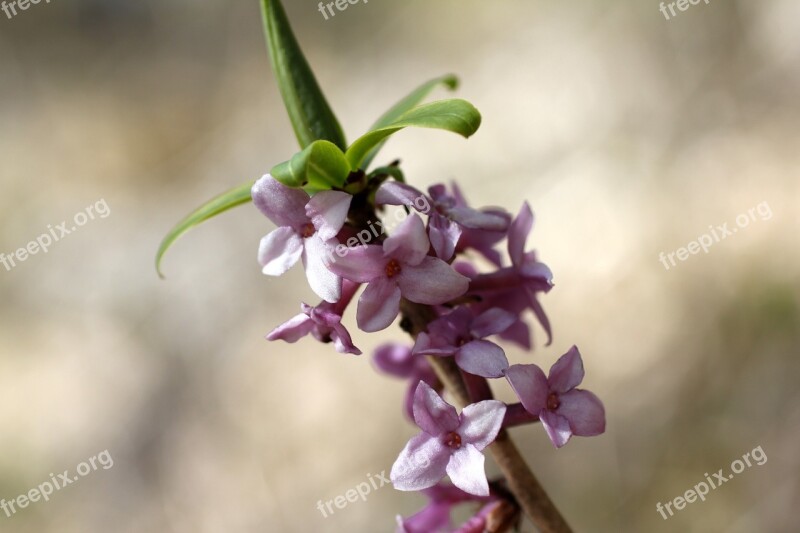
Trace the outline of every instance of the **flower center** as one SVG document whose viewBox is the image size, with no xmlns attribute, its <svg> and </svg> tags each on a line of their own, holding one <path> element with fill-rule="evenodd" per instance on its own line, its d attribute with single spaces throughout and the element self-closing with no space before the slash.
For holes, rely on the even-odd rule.
<svg viewBox="0 0 800 533">
<path fill-rule="evenodd" d="M 398 261 L 393 259 L 387 263 L 385 267 L 385 272 L 387 277 L 391 278 L 398 274 L 402 271 L 401 267 Z"/>
<path fill-rule="evenodd" d="M 547 405 L 546 403 L 547 409 L 552 411 L 557 410 L 560 405 L 560 401 L 558 395 L 555 393 L 550 393 L 547 399 Z"/>
<path fill-rule="evenodd" d="M 444 440 L 444 444 L 450 448 L 454 449 L 458 449 L 461 447 L 462 441 L 461 437 L 457 432 L 451 432 L 446 435 Z"/>
<path fill-rule="evenodd" d="M 308 238 L 314 235 L 316 231 L 316 230 L 312 223 L 308 223 L 301 227 L 301 233 L 303 238 Z"/>
</svg>

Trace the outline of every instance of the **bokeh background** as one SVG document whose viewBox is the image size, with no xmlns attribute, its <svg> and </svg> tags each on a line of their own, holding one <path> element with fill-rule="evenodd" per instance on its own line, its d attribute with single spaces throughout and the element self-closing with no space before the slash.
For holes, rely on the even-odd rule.
<svg viewBox="0 0 800 533">
<path fill-rule="evenodd" d="M 401 157 L 409 180 L 420 187 L 457 178 L 474 205 L 502 205 L 515 213 L 526 198 L 536 211 L 537 225 L 530 242 L 556 274 L 556 287 L 543 301 L 554 325 L 555 341 L 544 348 L 541 329 L 533 356 L 509 347 L 510 359 L 548 366 L 574 343 L 585 354 L 587 387 L 605 399 L 608 433 L 554 450 L 539 426 L 512 432 L 543 483 L 577 531 L 796 532 L 800 487 L 800 252 L 800 131 L 800 4 L 793 0 L 711 1 L 665 21 L 655 0 L 590 2 L 373 0 L 351 6 L 326 22 L 313 0 L 290 0 L 286 7 L 308 56 L 351 140 L 417 83 L 451 71 L 461 75 L 460 95 L 483 111 L 484 125 L 470 141 L 437 131 L 399 133 L 381 153 L 385 161 Z M 315 302 L 299 267 L 280 280 L 263 277 L 255 260 L 258 241 L 272 226 L 250 205 L 226 214 L 179 240 L 164 262 L 166 282 L 157 278 L 152 262 L 159 240 L 177 219 L 218 192 L 261 175 L 297 150 L 264 50 L 258 2 L 54 0 L 0 21 L 0 250 L 8 254 L 102 198 L 112 211 L 11 270 L 0 269 L 0 497 L 10 499 L 107 448 L 116 463 L 7 518 L 0 514 L 0 530 L 16 532 L 392 532 L 395 514 L 411 514 L 423 499 L 385 487 L 325 519 L 314 507 L 388 468 L 415 428 L 400 413 L 405 384 L 374 372 L 368 353 L 386 339 L 404 339 L 397 326 L 376 335 L 354 334 L 364 357 L 343 356 L 308 339 L 296 345 L 264 342 L 263 335 L 296 312 L 300 301 Z M 665 522 L 655 509 L 759 445 L 768 458 Z M 765 201 L 773 214 L 667 271 L 657 259 Z M 496 383 L 499 397 L 512 400 L 505 383 Z"/>
</svg>

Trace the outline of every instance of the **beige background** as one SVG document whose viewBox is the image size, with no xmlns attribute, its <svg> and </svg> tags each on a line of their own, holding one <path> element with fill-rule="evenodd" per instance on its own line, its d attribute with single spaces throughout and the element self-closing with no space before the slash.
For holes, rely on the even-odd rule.
<svg viewBox="0 0 800 533">
<path fill-rule="evenodd" d="M 420 186 L 457 178 L 475 204 L 500 204 L 515 212 L 523 198 L 531 202 L 538 220 L 531 242 L 555 273 L 557 286 L 543 301 L 555 328 L 555 342 L 532 355 L 509 349 L 511 359 L 548 366 L 574 342 L 580 346 L 588 367 L 585 385 L 605 399 L 609 431 L 601 438 L 578 439 L 556 452 L 539 426 L 514 430 L 515 437 L 557 503 L 578 531 L 789 532 L 797 526 L 800 423 L 800 256 L 798 252 L 800 4 L 792 0 L 712 1 L 665 21 L 655 1 L 597 2 L 371 0 L 325 21 L 312 0 L 292 0 L 286 6 L 313 65 L 351 140 L 416 83 L 450 71 L 462 76 L 460 95 L 483 111 L 483 127 L 469 142 L 437 131 L 402 132 L 384 149 L 383 161 L 401 157 L 409 180 Z M 116 463 L 7 519 L 0 514 L 0 530 L 16 532 L 391 532 L 395 513 L 413 513 L 423 499 L 386 487 L 324 520 L 315 507 L 387 468 L 415 428 L 403 420 L 400 409 L 405 384 L 375 373 L 368 357 L 343 356 L 311 341 L 269 344 L 261 336 L 296 312 L 300 300 L 315 302 L 299 268 L 280 280 L 263 277 L 255 261 L 257 243 L 272 226 L 250 205 L 225 215 L 180 240 L 165 260 L 166 282 L 154 275 L 153 256 L 160 238 L 176 219 L 218 192 L 260 175 L 295 152 L 294 139 L 278 96 L 264 47 L 257 2 L 76 1 L 34 5 L 9 21 L 0 13 L 0 249 L 8 254 L 101 198 L 112 208 L 110 217 L 92 222 L 11 271 L 0 268 L 0 497 L 10 499 L 107 448 Z M 759 445 L 769 458 L 665 522 L 654 509 Z M 657 254 L 672 251 L 765 200 L 774 214 L 666 272 Z M 368 353 L 383 340 L 404 338 L 396 326 L 378 335 L 355 334 L 356 343 Z M 499 396 L 511 400 L 507 386 L 497 382 Z"/>
</svg>

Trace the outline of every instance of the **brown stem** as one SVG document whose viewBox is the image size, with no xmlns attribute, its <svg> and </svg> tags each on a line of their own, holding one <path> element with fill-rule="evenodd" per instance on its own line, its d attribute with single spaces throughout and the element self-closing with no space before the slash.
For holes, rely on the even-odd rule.
<svg viewBox="0 0 800 533">
<path fill-rule="evenodd" d="M 527 516 L 542 533 L 572 533 L 571 529 L 539 482 L 522 456 L 506 430 L 502 429 L 494 442 L 488 449 L 507 480 L 509 489 Z M 431 357 L 427 357 L 445 387 L 450 393 L 455 403 L 462 408 L 470 403 L 470 396 L 459 369 L 452 357 Z M 401 303 L 401 309 L 408 332 L 414 337 L 426 329 L 429 322 L 436 318 L 434 310 L 427 306 L 413 303 L 403 299 Z"/>
</svg>

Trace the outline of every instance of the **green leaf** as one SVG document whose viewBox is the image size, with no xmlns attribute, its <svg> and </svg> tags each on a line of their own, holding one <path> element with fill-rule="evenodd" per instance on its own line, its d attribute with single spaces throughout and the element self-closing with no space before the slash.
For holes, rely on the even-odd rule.
<svg viewBox="0 0 800 533">
<path fill-rule="evenodd" d="M 252 180 L 214 198 L 194 211 L 178 223 L 165 237 L 160 244 L 156 257 L 156 269 L 162 280 L 164 277 L 161 271 L 161 262 L 165 253 L 178 238 L 195 226 L 234 207 L 244 204 L 251 201 L 251 189 L 253 185 Z"/>
<path fill-rule="evenodd" d="M 316 140 L 328 140 L 344 150 L 347 145 L 341 126 L 326 100 L 308 63 L 294 35 L 280 0 L 262 0 L 262 11 L 266 36 L 272 65 L 292 125 L 301 148 L 305 148 Z"/>
<path fill-rule="evenodd" d="M 422 102 L 430 93 L 434 89 L 439 85 L 443 85 L 451 90 L 455 90 L 458 86 L 458 79 L 455 75 L 450 74 L 427 81 L 417 88 L 397 103 L 379 118 L 370 129 L 373 130 L 382 128 L 391 124 L 400 118 L 403 114 Z M 364 160 L 363 167 L 367 169 L 374 158 L 383 145 L 385 140 L 371 150 Z"/>
<path fill-rule="evenodd" d="M 415 107 L 401 115 L 398 119 L 383 127 L 373 130 L 354 141 L 345 154 L 352 168 L 359 168 L 369 152 L 389 136 L 402 129 L 409 126 L 440 129 L 453 132 L 468 137 L 475 133 L 480 125 L 481 117 L 477 109 L 467 101 L 459 99 L 452 99 L 434 102 Z"/>
<path fill-rule="evenodd" d="M 345 181 L 351 172 L 351 168 L 343 152 L 331 142 L 320 140 L 313 143 L 287 161 L 274 166 L 270 173 L 275 179 L 290 187 L 304 187 L 316 191 L 342 187 Z"/>
</svg>

